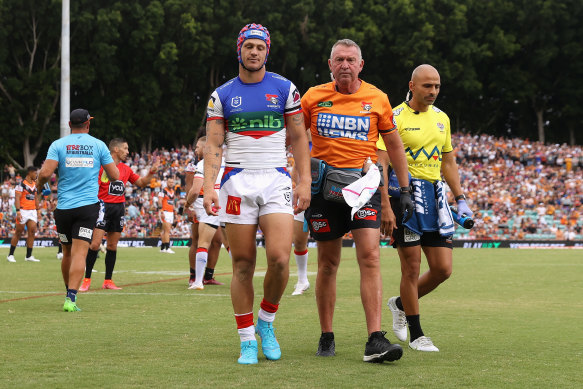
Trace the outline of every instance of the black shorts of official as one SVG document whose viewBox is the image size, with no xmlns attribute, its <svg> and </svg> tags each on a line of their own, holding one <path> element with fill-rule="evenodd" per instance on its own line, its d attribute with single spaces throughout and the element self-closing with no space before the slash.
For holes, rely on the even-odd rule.
<svg viewBox="0 0 583 389">
<path fill-rule="evenodd" d="M 425 232 L 421 235 L 418 234 L 410 230 L 402 224 L 403 217 L 403 213 L 401 209 L 399 199 L 391 197 L 390 201 L 392 209 L 397 219 L 397 230 L 394 230 L 392 236 L 392 246 L 395 248 L 399 246 L 404 247 L 424 246 L 425 247 L 442 247 L 453 248 L 452 239 L 451 237 L 444 237 L 440 235 L 438 231 Z"/>
<path fill-rule="evenodd" d="M 312 238 L 318 241 L 326 241 L 336 239 L 355 229 L 366 228 L 380 228 L 381 220 L 381 198 L 380 193 L 378 190 L 367 203 L 354 215 L 354 220 L 351 220 L 351 207 L 344 203 L 324 200 L 322 194 L 313 195 L 311 201 L 309 208 L 305 211 L 305 217 L 308 223 Z"/>
<path fill-rule="evenodd" d="M 68 245 L 72 244 L 72 239 L 78 239 L 91 242 L 93 232 L 99 212 L 100 207 L 99 202 L 97 203 L 76 208 L 68 209 L 55 209 L 54 216 L 58 234 L 61 244 Z"/>
<path fill-rule="evenodd" d="M 125 203 L 104 203 L 104 211 L 100 212 L 100 216 L 97 220 L 95 227 L 99 229 L 103 230 L 107 232 L 122 232 L 124 228 L 125 224 Z"/>
</svg>

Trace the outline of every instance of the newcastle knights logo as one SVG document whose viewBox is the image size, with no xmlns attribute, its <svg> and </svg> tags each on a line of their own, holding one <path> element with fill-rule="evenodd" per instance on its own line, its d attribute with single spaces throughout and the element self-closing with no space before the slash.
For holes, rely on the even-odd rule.
<svg viewBox="0 0 583 389">
<path fill-rule="evenodd" d="M 277 104 L 278 102 L 277 95 L 271 94 L 265 94 L 266 100 L 271 102 L 273 104 Z"/>
</svg>

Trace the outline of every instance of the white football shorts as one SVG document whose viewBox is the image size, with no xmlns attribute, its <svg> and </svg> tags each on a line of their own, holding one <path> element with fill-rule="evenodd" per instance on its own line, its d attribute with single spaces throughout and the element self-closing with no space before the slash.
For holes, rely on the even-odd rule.
<svg viewBox="0 0 583 389">
<path fill-rule="evenodd" d="M 164 218 L 163 222 L 171 224 L 175 223 L 174 222 L 174 213 L 172 212 L 167 211 L 163 211 Z"/>
<path fill-rule="evenodd" d="M 290 176 L 285 168 L 255 169 L 227 168 L 224 173 L 219 194 L 220 209 L 219 214 L 220 221 L 224 223 L 245 224 L 258 224 L 259 217 L 267 214 L 280 213 L 293 215 L 292 198 L 292 185 Z"/>
<path fill-rule="evenodd" d="M 20 224 L 26 224 L 28 220 L 30 220 L 36 223 L 38 223 L 37 212 L 37 210 L 27 210 L 21 209 L 20 212 L 21 217 L 19 221 L 17 222 Z"/>
</svg>

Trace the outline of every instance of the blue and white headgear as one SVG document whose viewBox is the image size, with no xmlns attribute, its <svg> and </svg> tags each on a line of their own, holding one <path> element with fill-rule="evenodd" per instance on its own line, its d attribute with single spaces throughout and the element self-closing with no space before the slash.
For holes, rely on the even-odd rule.
<svg viewBox="0 0 583 389">
<path fill-rule="evenodd" d="M 245 40 L 250 39 L 260 39 L 264 41 L 267 47 L 267 51 L 264 64 L 266 63 L 269 54 L 271 41 L 269 31 L 265 27 L 260 24 L 250 23 L 252 24 L 248 24 L 242 28 L 238 36 L 237 43 L 237 47 L 238 61 L 243 64 L 241 56 L 241 48 Z"/>
</svg>

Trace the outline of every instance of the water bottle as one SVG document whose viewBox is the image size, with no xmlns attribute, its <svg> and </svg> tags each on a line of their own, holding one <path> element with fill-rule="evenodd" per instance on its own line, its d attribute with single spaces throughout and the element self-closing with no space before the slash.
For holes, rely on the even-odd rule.
<svg viewBox="0 0 583 389">
<path fill-rule="evenodd" d="M 450 206 L 450 209 L 454 220 L 461 226 L 466 229 L 471 229 L 474 225 L 474 220 L 470 217 L 465 214 L 463 214 L 459 215 L 456 207 Z"/>
</svg>

